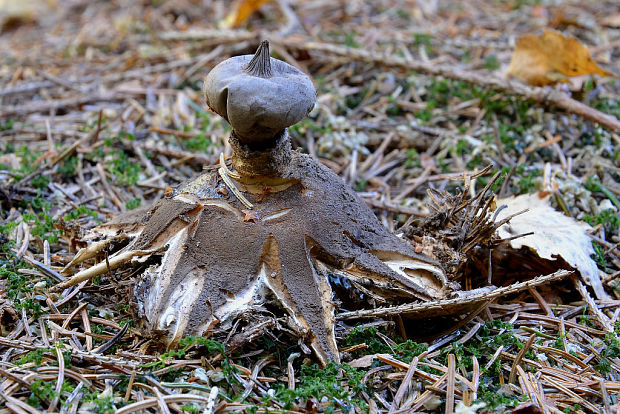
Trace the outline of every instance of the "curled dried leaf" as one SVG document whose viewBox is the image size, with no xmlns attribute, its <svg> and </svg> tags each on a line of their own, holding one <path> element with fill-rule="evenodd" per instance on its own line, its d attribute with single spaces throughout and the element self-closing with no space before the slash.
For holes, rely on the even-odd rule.
<svg viewBox="0 0 620 414">
<path fill-rule="evenodd" d="M 567 78 L 585 75 L 594 75 L 607 76 L 611 74 L 598 66 L 593 60 L 587 48 L 575 38 L 565 36 L 557 31 L 548 29 L 541 35 L 529 34 L 519 37 L 507 72 L 507 76 L 512 76 L 532 85 L 541 86 L 567 81 Z"/>
</svg>

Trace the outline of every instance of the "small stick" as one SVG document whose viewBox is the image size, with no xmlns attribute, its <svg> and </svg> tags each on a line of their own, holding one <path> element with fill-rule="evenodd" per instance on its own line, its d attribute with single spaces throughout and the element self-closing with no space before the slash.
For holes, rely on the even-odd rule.
<svg viewBox="0 0 620 414">
<path fill-rule="evenodd" d="M 369 198 L 361 198 L 371 207 L 376 208 L 399 214 L 403 214 L 411 216 L 420 217 L 426 217 L 428 215 L 415 208 L 410 207 L 387 201 L 383 201 Z"/>
<path fill-rule="evenodd" d="M 339 320 L 365 318 L 372 317 L 403 314 L 416 314 L 429 311 L 431 309 L 437 311 L 445 310 L 456 305 L 463 305 L 466 303 L 473 303 L 486 302 L 508 294 L 516 293 L 525 289 L 558 280 L 567 276 L 573 273 L 573 271 L 563 270 L 559 271 L 523 282 L 515 283 L 506 287 L 498 288 L 490 291 L 484 290 L 478 295 L 467 296 L 467 295 L 453 299 L 447 299 L 420 303 L 416 303 L 371 309 L 343 312 L 335 316 Z M 531 315 L 531 317 L 549 318 L 548 316 L 536 315 Z M 593 328 L 583 327 L 578 325 L 576 326 L 586 330 Z"/>
<path fill-rule="evenodd" d="M 476 322 L 473 327 L 469 330 L 470 331 L 456 342 L 463 345 L 465 343 L 474 336 L 482 326 L 482 323 L 478 322 Z"/>
<path fill-rule="evenodd" d="M 43 263 L 45 266 L 50 267 L 51 264 L 50 249 L 49 241 L 46 238 L 43 243 L 44 256 Z"/>
<path fill-rule="evenodd" d="M 122 338 L 127 331 L 129 327 L 129 324 L 125 324 L 121 329 L 114 337 L 92 351 L 93 353 L 98 354 L 102 354 L 108 349 L 111 347 Z"/>
<path fill-rule="evenodd" d="M 566 359 L 571 361 L 578 365 L 581 369 L 587 369 L 588 365 L 578 358 L 568 352 L 554 348 L 544 346 L 534 345 L 533 347 L 538 350 L 550 354 L 559 355 Z"/>
<path fill-rule="evenodd" d="M 214 59 L 223 52 L 223 45 L 220 45 L 215 48 L 206 54 L 199 57 L 198 61 L 188 69 L 184 73 L 177 82 L 182 83 L 183 82 L 192 76 L 198 71 L 202 69 L 208 63 Z"/>
<path fill-rule="evenodd" d="M 433 394 L 430 390 L 426 390 L 415 400 L 412 407 L 410 412 L 416 412 Z M 431 387 L 433 388 L 437 388 L 441 386 L 443 382 L 445 382 L 448 376 L 447 372 L 441 376 Z"/>
<path fill-rule="evenodd" d="M 86 335 L 87 335 L 85 339 L 86 341 L 86 348 L 88 352 L 92 351 L 93 345 L 93 340 L 91 334 L 91 329 L 90 320 L 88 316 L 88 313 L 86 309 L 82 309 L 81 313 L 82 321 L 84 327 L 84 331 Z M 84 283 L 86 282 L 81 282 Z"/>
<path fill-rule="evenodd" d="M 97 163 L 96 170 L 100 178 L 102 184 L 104 188 L 109 195 L 112 201 L 117 208 L 122 211 L 126 211 L 125 206 L 120 200 L 115 193 L 108 182 L 106 177 L 105 172 L 101 163 Z"/>
<path fill-rule="evenodd" d="M 601 390 L 602 397 L 605 408 L 605 412 L 607 413 L 607 412 L 611 413 L 610 399 L 605 383 L 605 379 L 601 378 L 600 377 L 599 382 L 599 383 Z"/>
<path fill-rule="evenodd" d="M 78 313 L 79 312 L 85 308 L 88 304 L 87 302 L 81 302 L 76 309 L 72 311 L 72 312 L 65 320 L 62 324 L 62 328 L 67 329 L 72 320 L 73 320 Z"/>
<path fill-rule="evenodd" d="M 529 380 L 528 379 L 527 375 L 521 366 L 513 367 L 513 370 L 511 373 L 511 377 L 513 372 L 518 376 L 519 384 L 521 388 L 523 394 L 526 394 L 534 403 L 536 400 L 535 395 Z"/>
<path fill-rule="evenodd" d="M 561 317 L 559 326 L 558 330 L 558 334 L 560 337 L 562 341 L 562 347 L 564 351 L 564 352 L 568 352 L 567 349 L 566 334 L 566 330 L 564 321 L 564 317 Z"/>
<path fill-rule="evenodd" d="M 514 383 L 517 372 L 517 367 L 520 363 L 526 353 L 532 345 L 537 335 L 532 334 L 527 341 L 523 347 L 519 352 L 513 362 L 511 372 L 509 378 L 509 383 Z"/>
<path fill-rule="evenodd" d="M 288 384 L 288 389 L 293 390 L 295 390 L 295 377 L 293 363 L 294 359 L 300 356 L 300 353 L 293 353 L 288 357 L 287 364 L 287 372 L 288 378 L 287 380 Z"/>
<path fill-rule="evenodd" d="M 163 395 L 162 394 L 159 390 L 158 388 L 154 388 L 154 392 L 157 400 L 159 411 L 160 413 L 165 414 L 171 414 L 170 410 L 169 410 L 167 402 L 163 399 Z"/>
<path fill-rule="evenodd" d="M 461 375 L 455 371 L 454 373 L 455 377 L 455 379 L 460 381 L 471 390 L 473 390 L 474 386 L 471 381 Z M 432 368 L 438 370 L 444 373 L 448 374 L 449 369 L 441 365 L 437 365 L 430 363 L 425 362 L 421 362 L 418 364 Z"/>
<path fill-rule="evenodd" d="M 51 268 L 31 258 L 26 255 L 22 258 L 30 264 L 34 266 L 43 273 L 47 276 L 51 277 L 57 281 L 61 282 L 65 280 L 65 278 L 57 272 Z"/>
<path fill-rule="evenodd" d="M 478 361 L 476 357 L 477 356 L 472 356 L 472 363 L 473 367 L 472 376 L 472 380 L 474 387 L 472 391 L 471 401 L 475 401 L 477 398 L 477 391 L 479 386 L 480 380 L 479 376 L 480 376 L 479 362 Z"/>
<path fill-rule="evenodd" d="M 578 402 L 586 407 L 594 413 L 600 412 L 599 407 L 594 406 L 594 405 L 585 399 L 581 398 L 578 394 L 567 388 L 554 379 L 547 377 L 546 380 L 550 385 L 563 392 L 570 397 L 574 398 Z"/>
<path fill-rule="evenodd" d="M 220 176 L 228 188 L 246 208 L 250 209 L 254 208 L 253 204 L 246 199 L 236 187 L 229 175 L 230 172 L 225 165 L 224 156 L 222 152 L 220 155 L 220 168 L 217 170 Z"/>
<path fill-rule="evenodd" d="M 22 243 L 19 249 L 16 254 L 17 261 L 23 257 L 29 246 L 30 238 L 30 227 L 24 222 L 22 222 L 21 225 L 23 229 L 24 233 Z"/>
<path fill-rule="evenodd" d="M 187 132 L 170 129 L 161 127 L 157 127 L 153 126 L 148 128 L 149 132 L 152 132 L 164 134 L 168 134 L 176 136 L 180 138 L 189 139 L 193 138 L 201 134 L 200 132 Z"/>
<path fill-rule="evenodd" d="M 37 70 L 38 74 L 42 76 L 44 78 L 52 82 L 64 87 L 68 89 L 71 89 L 78 92 L 83 92 L 80 88 L 65 80 L 49 73 L 43 70 Z"/>
<path fill-rule="evenodd" d="M 85 286 L 88 281 L 89 280 L 86 280 L 82 282 L 69 294 L 67 296 L 55 303 L 55 306 L 58 308 L 62 306 L 68 302 L 75 296 L 79 293 L 81 289 Z"/>
<path fill-rule="evenodd" d="M 107 261 L 101 262 L 89 268 L 79 272 L 69 279 L 50 288 L 50 292 L 57 292 L 69 287 L 91 279 L 97 276 L 105 273 L 109 270 L 113 270 L 120 267 L 135 257 L 139 257 L 155 253 L 155 250 L 136 250 L 134 251 L 128 251 L 109 258 L 109 262 Z"/>
<path fill-rule="evenodd" d="M 29 324 L 28 319 L 25 308 L 22 308 L 21 312 L 22 320 L 23 325 L 26 333 L 26 337 L 29 339 L 31 339 L 32 338 L 30 325 Z"/>
<path fill-rule="evenodd" d="M 542 296 L 534 287 L 528 289 L 530 293 L 535 299 L 538 303 L 542 310 L 544 310 L 547 315 L 553 317 L 554 315 L 549 305 Z"/>
<path fill-rule="evenodd" d="M 114 365 L 122 367 L 126 367 L 132 369 L 137 369 L 139 364 L 120 358 L 89 353 L 74 349 L 71 352 L 71 356 L 75 358 L 80 358 L 85 360 Z M 40 345 L 35 345 L 31 343 L 24 341 L 0 337 L 0 346 L 21 349 L 30 351 L 39 350 L 47 352 L 49 351 L 48 347 Z"/>
<path fill-rule="evenodd" d="M 454 410 L 454 406 L 455 380 L 455 367 L 456 363 L 454 354 L 448 354 L 448 371 L 446 396 L 445 411 L 446 414 L 452 414 Z"/>
<path fill-rule="evenodd" d="M 4 399 L 7 403 L 7 408 L 9 408 L 13 411 L 19 413 L 24 412 L 30 414 L 41 414 L 41 411 L 40 411 L 20 400 L 9 395 L 4 393 L 5 392 L 0 391 L 0 398 Z"/>
<path fill-rule="evenodd" d="M 496 351 L 492 357 L 487 363 L 485 366 L 485 369 L 488 370 L 493 364 L 503 351 L 504 349 L 504 345 L 501 345 Z"/>
<path fill-rule="evenodd" d="M 48 153 L 53 156 L 55 154 L 55 150 L 54 141 L 51 129 L 51 127 L 49 119 L 45 119 L 46 134 L 47 138 L 48 146 Z"/>
<path fill-rule="evenodd" d="M 56 406 L 58 403 L 61 393 L 64 380 L 64 376 L 65 372 L 64 373 L 65 366 L 63 354 L 57 343 L 55 346 L 57 356 L 58 366 L 58 377 L 55 389 L 55 395 L 49 406 L 48 411 L 51 412 L 55 411 Z"/>
<path fill-rule="evenodd" d="M 401 401 L 410 384 L 417 367 L 419 357 L 414 357 L 408 369 L 404 378 L 401 383 L 397 392 L 392 402 L 391 407 L 388 413 L 392 414 L 399 408 Z"/>
<path fill-rule="evenodd" d="M 116 92 L 111 92 L 84 96 L 73 98 L 62 99 L 47 101 L 34 101 L 28 104 L 13 106 L 5 106 L 0 109 L 0 118 L 5 118 L 17 116 L 22 117 L 29 114 L 47 112 L 54 110 L 82 105 L 89 103 L 101 101 L 110 101 L 116 99 Z"/>
<path fill-rule="evenodd" d="M 217 386 L 213 386 L 209 394 L 207 405 L 204 411 L 203 410 L 203 414 L 212 414 L 214 410 L 215 403 L 219 392 L 219 390 Z"/>
<path fill-rule="evenodd" d="M 614 328 L 613 328 L 609 319 L 598 307 L 588 292 L 586 288 L 580 280 L 575 277 L 572 279 L 577 290 L 585 301 L 587 305 L 589 311 L 600 324 L 607 332 L 614 332 Z"/>
</svg>

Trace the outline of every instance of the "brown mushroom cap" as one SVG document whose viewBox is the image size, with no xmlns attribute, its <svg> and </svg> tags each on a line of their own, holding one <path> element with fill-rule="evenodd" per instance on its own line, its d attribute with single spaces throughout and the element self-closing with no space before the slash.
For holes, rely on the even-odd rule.
<svg viewBox="0 0 620 414">
<path fill-rule="evenodd" d="M 218 64 L 206 77 L 203 89 L 208 106 L 229 122 L 242 144 L 255 144 L 264 142 L 275 136 L 281 131 L 305 118 L 315 104 L 316 91 L 309 77 L 296 68 L 282 61 L 269 57 L 268 41 L 263 41 L 254 55 L 243 55 L 230 58 Z"/>
</svg>

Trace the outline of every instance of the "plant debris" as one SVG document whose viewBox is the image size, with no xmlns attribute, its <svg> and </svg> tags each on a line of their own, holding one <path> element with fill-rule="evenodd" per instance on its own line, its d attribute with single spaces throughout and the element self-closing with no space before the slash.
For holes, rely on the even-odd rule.
<svg viewBox="0 0 620 414">
<path fill-rule="evenodd" d="M 528 411 L 590 413 L 617 411 L 620 389 L 619 280 L 620 91 L 614 77 L 586 76 L 582 84 L 535 87 L 504 78 L 517 37 L 553 29 L 586 45 L 592 58 L 605 72 L 618 73 L 617 2 L 411 2 L 396 0 L 368 2 L 266 1 L 235 30 L 220 28 L 232 9 L 220 2 L 150 2 L 119 0 L 98 3 L 76 0 L 38 9 L 33 18 L 2 19 L 0 84 L 0 401 L 12 412 L 265 412 L 499 412 Z M 210 337 L 185 336 L 166 349 L 161 333 L 141 326 L 134 293 L 136 277 L 161 265 L 162 251 L 133 256 L 134 265 L 115 267 L 114 251 L 129 251 L 144 223 L 139 221 L 157 200 L 178 197 L 179 184 L 200 176 L 213 178 L 216 198 L 230 200 L 242 214 L 240 224 L 261 228 L 261 212 L 241 204 L 223 178 L 230 178 L 240 192 L 228 123 L 205 109 L 201 91 L 203 78 L 220 60 L 253 52 L 262 39 L 271 38 L 274 55 L 310 75 L 317 90 L 317 105 L 307 118 L 288 129 L 292 146 L 328 167 L 367 203 L 390 234 L 401 235 L 414 251 L 444 263 L 450 291 L 444 299 L 346 307 L 347 301 L 334 302 L 334 332 L 340 360 L 323 366 L 291 324 L 291 317 L 268 304 L 258 312 L 247 312 L 228 328 L 213 327 Z M 608 297 L 602 299 L 564 259 L 544 260 L 526 248 L 516 250 L 495 235 L 493 217 L 503 198 L 542 191 L 548 195 L 551 208 L 586 224 L 600 280 Z M 56 293 L 49 289 L 98 262 L 99 275 Z M 267 190 L 245 196 L 253 207 L 279 196 Z M 90 235 L 108 225 L 106 242 L 96 243 Z M 81 264 L 70 263 L 82 247 Z M 126 230 L 118 237 L 108 237 L 122 227 Z"/>
<path fill-rule="evenodd" d="M 130 233 L 136 238 L 120 251 L 109 251 L 106 259 L 54 287 L 58 291 L 131 263 L 139 265 L 159 255 L 161 264 L 147 266 L 136 289 L 139 313 L 147 319 L 147 329 L 164 332 L 167 344 L 175 345 L 186 335 L 209 336 L 215 326 L 227 331 L 250 311 L 255 321 L 262 312 L 268 320 L 276 310 L 269 310 L 268 304 L 283 309 L 291 318 L 290 327 L 307 338 L 322 364 L 340 359 L 334 335 L 334 308 L 332 286 L 340 291 L 340 299 L 346 307 L 415 299 L 443 299 L 448 293 L 448 282 L 439 264 L 415 251 L 413 247 L 390 233 L 363 202 L 330 170 L 308 156 L 291 151 L 287 127 L 309 112 L 314 93 L 307 77 L 285 63 L 270 58 L 268 42 L 263 41 L 252 59 L 245 56 L 220 63 L 207 78 L 204 88 L 208 103 L 229 118 L 233 129 L 230 142 L 234 149 L 233 158 L 234 171 L 227 168 L 222 155 L 219 168 L 181 185 L 160 201 L 142 217 L 120 218 L 124 226 L 114 221 L 95 230 L 95 234 L 108 235 L 111 241 Z M 79 257 L 92 257 L 88 247 L 78 253 Z M 97 240 L 91 249 L 98 251 L 105 240 Z M 240 74 L 236 72 L 250 71 L 251 66 L 257 73 Z M 295 97 L 287 102 L 285 98 L 288 91 Z M 232 87 L 227 81 L 231 71 L 233 75 Z M 222 76 L 227 87 L 222 87 L 218 81 Z M 224 88 L 224 103 L 219 95 Z"/>
<path fill-rule="evenodd" d="M 561 82 L 568 82 L 568 77 L 597 74 L 603 76 L 610 76 L 609 72 L 604 70 L 593 61 L 587 48 L 576 39 L 571 37 L 566 37 L 561 33 L 554 30 L 545 30 L 543 34 L 539 36 L 532 34 L 522 36 L 517 39 L 516 46 L 507 71 L 507 75 L 516 77 L 523 81 L 536 86 L 541 86 Z"/>
</svg>

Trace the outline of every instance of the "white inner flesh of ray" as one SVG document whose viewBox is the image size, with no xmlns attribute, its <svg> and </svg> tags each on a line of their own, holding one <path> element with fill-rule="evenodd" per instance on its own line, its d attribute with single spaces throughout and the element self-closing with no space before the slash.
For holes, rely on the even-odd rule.
<svg viewBox="0 0 620 414">
<path fill-rule="evenodd" d="M 151 278 L 151 285 L 148 298 L 145 304 L 145 311 L 147 315 L 155 316 L 155 318 L 149 318 L 153 321 L 156 318 L 158 328 L 165 329 L 174 321 L 176 312 L 175 310 L 174 313 L 169 305 L 159 316 L 154 314 L 159 305 L 163 300 L 163 296 L 171 281 L 172 275 L 182 255 L 183 251 L 182 247 L 187 238 L 187 228 L 183 228 L 169 240 L 167 249 L 162 260 L 162 264 L 157 271 Z M 171 296 L 168 303 L 174 300 L 174 296 L 178 296 L 178 288 Z"/>
</svg>

